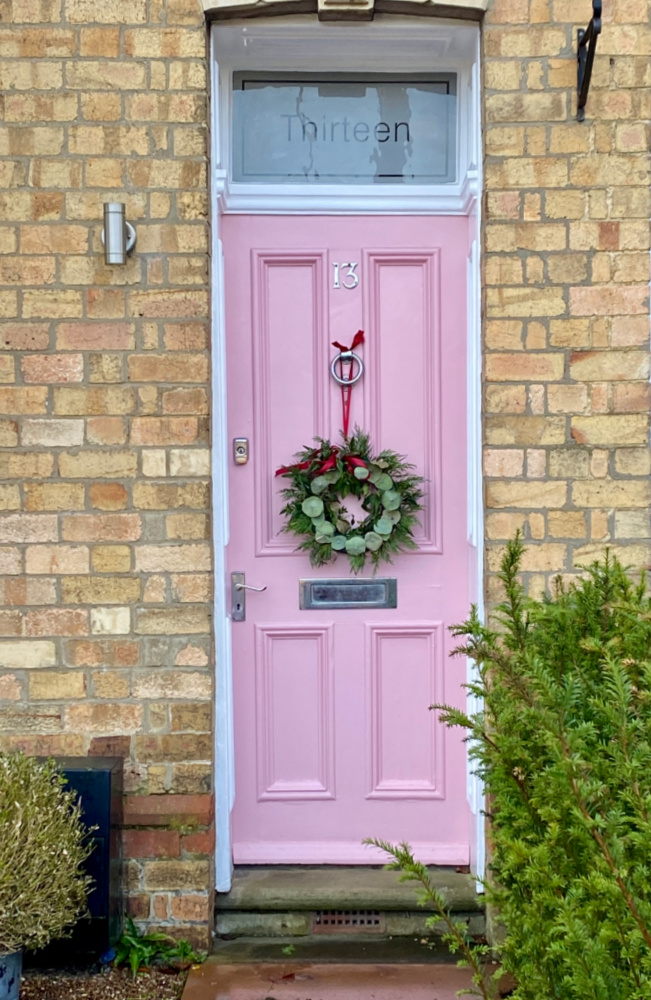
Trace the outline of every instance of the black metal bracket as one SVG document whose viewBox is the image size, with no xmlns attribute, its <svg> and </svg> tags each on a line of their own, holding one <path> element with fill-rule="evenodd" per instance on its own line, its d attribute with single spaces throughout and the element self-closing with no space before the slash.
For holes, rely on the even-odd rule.
<svg viewBox="0 0 651 1000">
<path fill-rule="evenodd" d="M 578 95 L 577 110 L 577 121 L 583 121 L 585 117 L 585 110 L 591 78 L 598 37 L 601 32 L 602 26 L 601 16 L 602 12 L 602 0 L 593 0 L 593 16 L 587 29 L 578 29 L 578 76 L 577 91 Z"/>
</svg>

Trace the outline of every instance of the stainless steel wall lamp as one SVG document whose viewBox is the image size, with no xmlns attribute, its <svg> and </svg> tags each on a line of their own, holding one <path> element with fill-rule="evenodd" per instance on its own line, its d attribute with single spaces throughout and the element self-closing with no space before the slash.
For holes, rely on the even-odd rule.
<svg viewBox="0 0 651 1000">
<path fill-rule="evenodd" d="M 127 261 L 127 256 L 131 254 L 136 244 L 136 233 L 134 227 L 126 220 L 124 203 L 116 202 L 103 203 L 104 227 L 102 231 L 101 238 L 104 247 L 105 259 L 106 264 L 115 265 L 125 265 Z"/>
</svg>

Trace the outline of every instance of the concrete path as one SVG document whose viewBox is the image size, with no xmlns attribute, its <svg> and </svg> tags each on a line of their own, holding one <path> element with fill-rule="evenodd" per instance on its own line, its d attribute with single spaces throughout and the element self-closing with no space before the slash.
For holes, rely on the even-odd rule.
<svg viewBox="0 0 651 1000">
<path fill-rule="evenodd" d="M 455 1000 L 458 991 L 471 985 L 470 973 L 448 964 L 401 965 L 393 964 L 346 964 L 263 963 L 228 965 L 209 959 L 204 965 L 191 971 L 183 995 L 183 1000 Z"/>
</svg>

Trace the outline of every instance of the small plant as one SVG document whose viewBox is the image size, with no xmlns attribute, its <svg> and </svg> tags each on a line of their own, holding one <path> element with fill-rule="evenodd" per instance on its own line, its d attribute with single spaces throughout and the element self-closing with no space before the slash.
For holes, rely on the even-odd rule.
<svg viewBox="0 0 651 1000">
<path fill-rule="evenodd" d="M 417 903 L 424 907 L 431 906 L 436 912 L 426 919 L 427 927 L 432 927 L 440 921 L 444 923 L 447 929 L 442 939 L 452 954 L 461 954 L 458 966 L 469 968 L 472 972 L 473 989 L 461 990 L 460 994 L 481 996 L 486 1000 L 493 1000 L 499 994 L 497 986 L 500 970 L 491 975 L 487 974 L 486 960 L 490 958 L 490 950 L 487 944 L 475 942 L 469 935 L 464 921 L 452 919 L 444 898 L 432 883 L 425 865 L 415 860 L 408 844 L 393 845 L 379 839 L 369 839 L 364 842 L 379 848 L 392 857 L 393 861 L 386 865 L 386 869 L 400 872 L 400 881 L 404 882 L 408 881 L 415 882 L 420 888 Z"/>
<path fill-rule="evenodd" d="M 63 935 L 84 911 L 87 892 L 93 882 L 80 869 L 92 848 L 87 839 L 87 831 L 80 819 L 81 810 L 74 793 L 64 790 L 65 781 L 52 761 L 44 762 L 23 755 L 0 753 L 0 953 L 13 953 L 25 948 L 36 949 Z"/>
<path fill-rule="evenodd" d="M 482 624 L 473 608 L 470 619 L 452 630 L 465 641 L 459 651 L 477 664 L 477 679 L 468 688 L 485 707 L 471 717 L 451 707 L 438 706 L 445 724 L 466 729 L 471 754 L 486 784 L 491 824 L 491 877 L 487 885 L 489 901 L 497 908 L 504 930 L 499 953 L 503 967 L 517 978 L 514 1000 L 640 1000 L 651 997 L 651 599 L 643 580 L 635 584 L 618 561 L 610 557 L 589 567 L 585 577 L 566 587 L 558 580 L 554 597 L 536 602 L 526 596 L 518 577 L 523 551 L 519 535 L 506 548 L 500 575 L 506 598 L 497 610 L 498 632 Z"/>
<path fill-rule="evenodd" d="M 149 967 L 154 964 L 175 968 L 180 970 L 204 961 L 206 955 L 194 951 L 190 943 L 184 939 L 178 940 L 162 932 L 140 932 L 131 918 L 127 917 L 126 928 L 116 947 L 115 966 L 129 965 L 134 979 L 140 969 Z"/>
</svg>

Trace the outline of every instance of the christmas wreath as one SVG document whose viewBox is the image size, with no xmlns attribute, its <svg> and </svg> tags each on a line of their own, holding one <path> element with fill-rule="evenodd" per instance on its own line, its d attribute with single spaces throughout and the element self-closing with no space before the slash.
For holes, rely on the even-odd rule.
<svg viewBox="0 0 651 1000">
<path fill-rule="evenodd" d="M 286 503 L 281 512 L 288 518 L 283 530 L 304 539 L 297 549 L 309 552 L 311 564 L 319 567 L 333 560 L 339 552 L 347 553 L 353 573 L 362 570 L 369 556 L 375 571 L 381 561 L 391 562 L 391 556 L 405 549 L 414 549 L 413 529 L 418 520 L 417 514 L 422 508 L 422 479 L 411 472 L 414 467 L 406 463 L 403 457 L 389 450 L 373 457 L 369 436 L 357 430 L 340 445 L 332 445 L 328 440 L 316 439 L 319 446 L 305 449 L 296 455 L 297 463 L 277 469 L 276 475 L 288 478 L 291 484 L 281 491 Z M 355 498 L 365 516 L 356 518 L 346 507 L 346 498 Z"/>
</svg>

